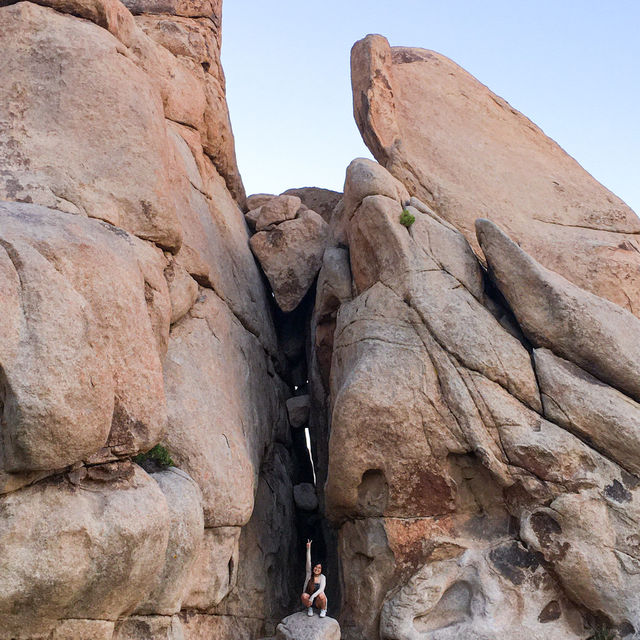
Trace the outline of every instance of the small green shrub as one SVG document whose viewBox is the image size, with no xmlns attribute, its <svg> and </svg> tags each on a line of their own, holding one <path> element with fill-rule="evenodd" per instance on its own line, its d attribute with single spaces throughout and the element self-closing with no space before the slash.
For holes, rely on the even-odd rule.
<svg viewBox="0 0 640 640">
<path fill-rule="evenodd" d="M 402 214 L 400 216 L 399 220 L 402 225 L 408 228 L 415 222 L 415 216 L 410 213 L 407 208 L 403 208 Z"/>
<path fill-rule="evenodd" d="M 615 632 L 603 625 L 593 629 L 594 631 L 593 635 L 590 636 L 589 640 L 614 640 L 617 636 Z"/>
<path fill-rule="evenodd" d="M 162 445 L 158 444 L 148 451 L 149 452 L 139 454 L 133 458 L 134 462 L 135 462 L 144 468 L 155 463 L 155 465 L 161 468 L 166 468 L 175 465 L 167 449 Z"/>
</svg>

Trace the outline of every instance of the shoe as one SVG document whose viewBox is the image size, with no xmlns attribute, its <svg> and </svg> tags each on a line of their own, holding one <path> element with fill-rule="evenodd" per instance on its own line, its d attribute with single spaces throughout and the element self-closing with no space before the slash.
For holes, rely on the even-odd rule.
<svg viewBox="0 0 640 640">
<path fill-rule="evenodd" d="M 311 607 L 310 606 L 307 610 L 307 615 L 310 617 L 314 616 L 313 615 L 313 608 Z"/>
<path fill-rule="evenodd" d="M 327 613 L 327 611 L 328 610 L 325 609 L 321 610 L 319 616 L 322 618 L 326 617 Z"/>
</svg>

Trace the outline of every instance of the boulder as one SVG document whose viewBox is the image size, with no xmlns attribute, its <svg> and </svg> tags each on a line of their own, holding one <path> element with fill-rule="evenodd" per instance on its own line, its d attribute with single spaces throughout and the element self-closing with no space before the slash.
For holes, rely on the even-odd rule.
<svg viewBox="0 0 640 640">
<path fill-rule="evenodd" d="M 640 314 L 640 255 L 638 237 L 640 220 L 627 205 L 605 188 L 528 119 L 445 56 L 419 48 L 391 47 L 383 36 L 370 35 L 353 45 L 351 62 L 354 114 L 362 136 L 375 158 L 406 186 L 410 193 L 431 206 L 442 217 L 459 229 L 477 252 L 474 222 L 480 216 L 497 223 L 529 254 L 546 267 L 564 275 L 573 284 Z"/>
<path fill-rule="evenodd" d="M 316 495 L 315 487 L 310 483 L 302 483 L 296 485 L 293 487 L 294 501 L 297 508 L 306 511 L 315 511 L 318 507 L 318 499 Z"/>
<path fill-rule="evenodd" d="M 186 316 L 172 327 L 167 355 L 164 364 L 164 375 L 169 423 L 165 441 L 175 463 L 195 480 L 202 490 L 205 527 L 241 526 L 247 523 L 252 512 L 255 487 L 261 456 L 267 442 L 287 428 L 281 387 L 271 376 L 267 357 L 258 339 L 244 328 L 220 298 L 210 291 L 202 289 L 199 298 Z"/>
<path fill-rule="evenodd" d="M 198 561 L 203 540 L 204 527 L 201 492 L 196 483 L 185 472 L 173 467 L 150 474 L 163 492 L 169 511 L 169 537 L 165 555 L 164 566 L 155 581 L 155 585 L 145 602 L 136 609 L 137 614 L 157 614 L 167 617 L 178 612 L 188 591 L 188 584 L 194 571 L 198 571 Z"/>
<path fill-rule="evenodd" d="M 204 540 L 199 552 L 191 574 L 186 582 L 187 586 L 186 597 L 184 601 L 184 608 L 205 611 L 211 610 L 222 601 L 236 584 L 238 563 L 238 545 L 241 527 L 218 527 L 205 529 Z"/>
<path fill-rule="evenodd" d="M 604 384 L 572 363 L 556 356 L 548 349 L 535 349 L 534 353 L 536 371 L 541 391 L 545 417 L 573 433 L 632 474 L 640 475 L 640 405 L 610 386 Z"/>
<path fill-rule="evenodd" d="M 265 290 L 259 269 L 247 244 L 247 228 L 241 210 L 230 194 L 223 180 L 209 158 L 205 155 L 196 135 L 186 127 L 174 128 L 171 140 L 179 158 L 175 162 L 187 173 L 199 176 L 202 181 L 202 187 L 195 186 L 191 183 L 187 186 L 188 202 L 179 212 L 184 234 L 183 245 L 175 260 L 198 282 L 216 291 L 245 326 L 259 337 L 265 347 L 273 354 L 276 350 L 276 342 Z"/>
<path fill-rule="evenodd" d="M 246 208 L 247 212 L 249 212 L 257 209 L 270 200 L 277 196 L 273 194 L 268 194 L 261 193 L 248 196 L 246 200 Z"/>
<path fill-rule="evenodd" d="M 198 284 L 187 272 L 181 265 L 172 260 L 164 270 L 164 274 L 167 281 L 168 289 L 171 305 L 171 310 L 170 323 L 173 324 L 183 317 L 195 303 L 198 295 Z"/>
<path fill-rule="evenodd" d="M 0 573 L 11 578 L 0 582 L 0 615 L 4 621 L 0 637 L 13 639 L 13 633 L 45 633 L 64 618 L 106 620 L 115 620 L 129 613 L 148 596 L 164 562 L 169 534 L 169 515 L 166 501 L 159 487 L 143 470 L 129 462 L 94 469 L 102 473 L 74 483 L 62 478 L 44 481 L 0 497 Z"/>
<path fill-rule="evenodd" d="M 290 425 L 294 428 L 299 428 L 308 423 L 309 416 L 310 400 L 309 395 L 305 394 L 287 399 L 286 404 Z"/>
<path fill-rule="evenodd" d="M 341 637 L 340 626 L 336 620 L 329 617 L 321 618 L 316 614 L 311 618 L 307 616 L 306 612 L 299 612 L 286 617 L 278 626 L 276 632 L 276 640 L 340 640 Z"/>
<path fill-rule="evenodd" d="M 321 266 L 329 227 L 318 214 L 310 210 L 300 212 L 297 218 L 280 223 L 273 229 L 259 232 L 251 237 L 250 246 L 263 269 L 273 290 L 277 304 L 285 312 L 289 312 L 296 308 L 311 286 Z"/>
<path fill-rule="evenodd" d="M 261 231 L 285 221 L 294 219 L 301 205 L 300 198 L 293 196 L 282 195 L 269 200 L 260 207 L 260 214 L 256 220 L 255 231 Z"/>
<path fill-rule="evenodd" d="M 479 241 L 487 260 L 491 275 L 514 313 L 523 332 L 535 347 L 544 347 L 573 362 L 599 379 L 615 387 L 640 402 L 640 319 L 616 304 L 578 287 L 559 274 L 544 267 L 524 251 L 493 223 L 487 220 L 478 220 L 476 224 Z"/>
<path fill-rule="evenodd" d="M 92 23 L 26 1 L 0 9 L 0 29 L 4 61 L 0 94 L 0 118 L 5 124 L 0 135 L 0 146 L 11 151 L 3 155 L 3 172 L 0 178 L 0 199 L 35 203 L 73 213 L 99 218 L 174 251 L 180 247 L 182 233 L 176 211 L 177 188 L 172 174 L 175 170 L 167 140 L 162 104 L 149 78 L 124 52 L 122 43 L 107 31 Z M 43 59 L 57 65 L 58 73 L 49 73 Z M 52 98 L 57 102 L 56 117 L 51 117 Z M 126 125 L 126 136 L 122 135 L 123 121 Z"/>
<path fill-rule="evenodd" d="M 106 446 L 110 457 L 133 454 L 153 447 L 167 424 L 160 358 L 167 346 L 170 301 L 163 272 L 166 262 L 160 250 L 106 223 L 29 204 L 5 203 L 0 204 L 0 263 L 2 271 L 3 329 L 0 341 L 0 361 L 8 384 L 4 392 L 3 447 L 3 466 L 7 471 L 57 469 L 89 457 Z"/>
<path fill-rule="evenodd" d="M 299 197 L 303 205 L 321 215 L 326 222 L 330 223 L 331 217 L 334 209 L 342 197 L 342 193 L 326 189 L 314 187 L 303 187 L 299 188 L 292 188 L 285 191 L 282 195 L 287 195 Z"/>
</svg>

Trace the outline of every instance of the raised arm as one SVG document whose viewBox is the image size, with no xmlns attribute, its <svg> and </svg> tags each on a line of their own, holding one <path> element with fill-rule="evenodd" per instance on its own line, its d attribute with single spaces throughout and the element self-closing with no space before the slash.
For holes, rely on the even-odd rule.
<svg viewBox="0 0 640 640">
<path fill-rule="evenodd" d="M 307 581 L 310 579 L 311 575 L 311 540 L 307 540 L 306 549 L 306 571 Z"/>
</svg>

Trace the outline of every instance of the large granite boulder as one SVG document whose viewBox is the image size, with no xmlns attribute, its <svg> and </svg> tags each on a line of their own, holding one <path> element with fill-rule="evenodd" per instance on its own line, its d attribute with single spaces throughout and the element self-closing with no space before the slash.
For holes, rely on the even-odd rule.
<svg viewBox="0 0 640 640">
<path fill-rule="evenodd" d="M 2 446 L 3 468 L 9 471 L 58 469 L 87 458 L 129 455 L 152 447 L 159 439 L 167 423 L 161 364 L 168 338 L 170 302 L 163 270 L 166 262 L 160 250 L 106 223 L 29 204 L 1 203 L 0 208 L 0 256 L 2 307 L 0 346 L 0 362 L 6 382 L 3 394 Z"/>
<path fill-rule="evenodd" d="M 340 627 L 337 620 L 329 617 L 321 618 L 316 614 L 313 618 L 308 617 L 306 612 L 298 612 L 287 617 L 278 625 L 276 633 L 276 640 L 340 640 L 341 636 Z"/>
<path fill-rule="evenodd" d="M 496 222 L 532 257 L 585 290 L 608 299 L 633 312 L 640 313 L 640 256 L 638 240 L 640 220 L 627 205 L 605 188 L 528 119 L 445 56 L 419 48 L 391 47 L 383 36 L 370 35 L 353 45 L 351 60 L 354 114 L 363 138 L 376 159 L 407 187 L 410 193 L 426 203 L 463 233 L 474 249 L 478 250 L 474 232 L 475 218 L 484 217 Z"/>
</svg>

